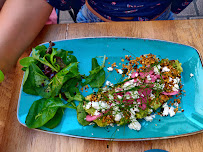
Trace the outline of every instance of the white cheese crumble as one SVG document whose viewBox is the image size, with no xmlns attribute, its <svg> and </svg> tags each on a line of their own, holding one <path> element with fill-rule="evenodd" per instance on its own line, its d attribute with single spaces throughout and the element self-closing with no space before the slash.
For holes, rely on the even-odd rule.
<svg viewBox="0 0 203 152">
<path fill-rule="evenodd" d="M 92 106 L 93 108 L 98 110 L 99 108 L 100 110 L 99 102 L 92 102 Z"/>
<path fill-rule="evenodd" d="M 147 80 L 150 81 L 151 81 L 151 79 L 150 75 L 147 75 Z"/>
<path fill-rule="evenodd" d="M 109 94 L 109 100 L 113 100 L 114 99 L 113 95 Z"/>
<path fill-rule="evenodd" d="M 165 67 L 162 68 L 162 72 L 169 72 L 171 70 L 169 68 L 165 66 Z"/>
<path fill-rule="evenodd" d="M 194 75 L 195 74 L 190 73 L 190 77 L 191 79 Z"/>
<path fill-rule="evenodd" d="M 102 90 L 103 93 L 109 90 L 109 88 L 107 87 L 103 87 Z"/>
<path fill-rule="evenodd" d="M 106 83 L 107 86 L 109 86 L 113 87 L 114 86 L 112 82 L 111 84 L 111 82 L 107 80 Z"/>
<path fill-rule="evenodd" d="M 175 101 L 174 106 L 178 107 L 180 105 L 176 102 Z"/>
<path fill-rule="evenodd" d="M 173 117 L 175 115 L 174 108 L 175 107 L 170 107 L 169 111 L 170 117 Z"/>
<path fill-rule="evenodd" d="M 172 89 L 174 91 L 179 91 L 179 85 L 177 84 L 176 83 Z"/>
<path fill-rule="evenodd" d="M 122 99 L 122 96 L 118 95 L 118 97 L 117 95 L 118 99 Z"/>
<path fill-rule="evenodd" d="M 114 127 L 114 124 L 112 123 L 109 124 L 111 125 L 109 126 Z"/>
<path fill-rule="evenodd" d="M 145 120 L 151 122 L 152 122 L 153 118 L 155 118 L 155 115 L 150 115 L 152 116 L 148 116 L 144 117 Z"/>
<path fill-rule="evenodd" d="M 114 111 L 112 112 L 116 111 L 114 112 L 120 111 L 119 107 L 118 106 L 114 106 L 113 109 Z"/>
<path fill-rule="evenodd" d="M 118 73 L 121 74 L 123 74 L 123 71 L 120 69 L 118 69 Z"/>
<path fill-rule="evenodd" d="M 162 107 L 164 108 L 164 110 L 162 114 L 164 116 L 168 116 L 169 113 L 170 117 L 173 117 L 175 114 L 174 107 L 172 106 L 169 108 L 166 102 Z"/>
<path fill-rule="evenodd" d="M 85 106 L 86 109 L 89 109 L 91 106 L 91 102 L 88 102 Z"/>
<path fill-rule="evenodd" d="M 158 65 L 153 67 L 154 69 L 154 73 L 158 75 L 160 74 L 160 69 L 161 67 L 162 66 Z"/>
<path fill-rule="evenodd" d="M 170 76 L 169 78 L 169 82 L 171 82 L 173 80 Z"/>
<path fill-rule="evenodd" d="M 122 113 L 119 113 L 115 115 L 115 121 L 120 121 L 120 120 L 122 117 Z"/>
<path fill-rule="evenodd" d="M 139 131 L 141 128 L 141 124 L 136 120 L 135 120 L 129 124 L 128 127 L 131 129 Z"/>
<path fill-rule="evenodd" d="M 97 110 L 94 112 L 94 116 L 96 116 L 100 115 L 100 111 L 99 113 Z"/>
<path fill-rule="evenodd" d="M 176 77 L 177 78 L 173 79 L 173 84 L 178 84 L 180 82 L 180 78 Z"/>
<path fill-rule="evenodd" d="M 138 91 L 134 91 L 131 95 L 133 99 L 135 99 L 139 98 L 139 94 Z"/>
<path fill-rule="evenodd" d="M 166 104 L 164 105 L 163 106 L 164 110 L 162 114 L 164 116 L 168 116 L 169 112 L 169 108 L 167 104 Z"/>
<path fill-rule="evenodd" d="M 160 89 L 162 90 L 165 86 L 165 84 L 154 83 L 154 88 L 155 90 Z"/>
<path fill-rule="evenodd" d="M 106 102 L 102 102 L 101 105 L 101 106 L 103 109 L 107 109 L 108 108 L 108 104 Z"/>
<path fill-rule="evenodd" d="M 113 68 L 112 67 L 108 67 L 107 70 L 109 71 L 113 71 Z"/>
<path fill-rule="evenodd" d="M 155 97 L 155 95 L 151 93 L 150 96 L 150 97 L 152 101 Z"/>
</svg>

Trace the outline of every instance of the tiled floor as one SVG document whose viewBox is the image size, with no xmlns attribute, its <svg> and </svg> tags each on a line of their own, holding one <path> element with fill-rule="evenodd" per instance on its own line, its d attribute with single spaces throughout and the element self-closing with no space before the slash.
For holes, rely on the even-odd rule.
<svg viewBox="0 0 203 152">
<path fill-rule="evenodd" d="M 203 0 L 193 0 L 193 2 L 184 10 L 179 14 L 177 15 L 175 15 L 175 19 L 179 20 L 184 19 L 195 19 L 202 18 L 203 20 Z M 60 15 L 59 22 L 60 24 L 67 23 L 73 23 L 73 21 L 71 17 L 70 16 L 68 11 L 60 11 Z"/>
</svg>

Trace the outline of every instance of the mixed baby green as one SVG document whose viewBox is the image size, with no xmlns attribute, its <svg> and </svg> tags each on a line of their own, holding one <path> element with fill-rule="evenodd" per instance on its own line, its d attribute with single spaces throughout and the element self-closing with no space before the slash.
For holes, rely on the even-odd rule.
<svg viewBox="0 0 203 152">
<path fill-rule="evenodd" d="M 37 47 L 33 49 L 31 57 L 26 57 L 19 61 L 22 66 L 23 66 L 22 70 L 25 71 L 24 78 L 23 87 L 23 91 L 28 94 L 39 96 L 43 98 L 34 102 L 30 108 L 28 114 L 26 118 L 26 125 L 30 128 L 38 128 L 43 126 L 51 129 L 56 127 L 61 121 L 65 108 L 77 109 L 77 112 L 80 111 L 78 118 L 79 122 L 84 120 L 80 119 L 81 115 L 82 115 L 84 110 L 79 108 L 81 104 L 77 107 L 75 101 L 83 102 L 86 99 L 80 94 L 79 87 L 84 86 L 89 84 L 92 87 L 101 87 L 105 80 L 105 73 L 103 69 L 105 60 L 105 57 L 102 65 L 101 66 L 97 63 L 97 59 L 95 58 L 92 59 L 92 69 L 90 72 L 89 76 L 82 75 L 79 73 L 78 64 L 77 58 L 73 55 L 72 56 L 73 51 L 67 51 L 62 49 L 58 50 L 51 47 L 55 45 L 51 41 L 48 48 L 43 45 Z M 85 81 L 81 82 L 83 78 Z"/>
</svg>

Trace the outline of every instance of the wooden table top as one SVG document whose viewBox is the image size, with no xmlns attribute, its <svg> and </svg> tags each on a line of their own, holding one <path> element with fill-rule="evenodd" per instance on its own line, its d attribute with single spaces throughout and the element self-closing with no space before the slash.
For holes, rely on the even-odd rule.
<svg viewBox="0 0 203 152">
<path fill-rule="evenodd" d="M 108 141 L 99 141 L 67 137 L 49 134 L 29 129 L 21 125 L 20 124 L 17 119 L 17 106 L 21 83 L 23 75 L 22 67 L 17 62 L 16 68 L 7 75 L 5 81 L 0 86 L 0 151 L 3 152 L 74 152 L 112 152 L 110 151 L 117 152 L 117 151 L 124 152 L 143 152 L 149 149 L 163 149 L 172 152 L 203 152 L 203 133 L 198 134 L 185 137 L 181 137 L 173 139 L 158 140 L 150 141 L 120 142 L 111 142 L 109 148 L 107 148 Z M 84 37 L 109 36 L 120 36 L 158 39 L 176 42 L 192 46 L 199 50 L 202 56 L 203 54 L 203 20 L 178 20 L 176 21 L 159 21 L 137 22 L 113 23 L 115 22 L 107 23 L 95 23 L 79 24 L 53 25 L 45 26 L 38 36 L 23 55 L 22 54 L 21 58 L 28 56 L 31 51 L 31 48 L 43 42 L 65 39 Z"/>
</svg>

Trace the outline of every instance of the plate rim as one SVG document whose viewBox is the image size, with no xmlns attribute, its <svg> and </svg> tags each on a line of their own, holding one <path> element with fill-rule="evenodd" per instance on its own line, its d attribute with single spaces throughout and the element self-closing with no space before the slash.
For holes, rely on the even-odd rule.
<svg viewBox="0 0 203 152">
<path fill-rule="evenodd" d="M 46 133 L 63 136 L 70 137 L 72 137 L 82 139 L 102 140 L 109 141 L 143 141 L 158 140 L 169 139 L 183 137 L 198 134 L 203 133 L 203 129 L 198 131 L 193 132 L 179 135 L 175 135 L 163 137 L 142 138 L 118 138 L 120 139 L 116 138 L 112 139 L 113 138 L 108 138 L 90 137 L 82 136 L 66 134 L 64 133 L 60 133 L 38 129 L 31 129 L 33 130 Z M 96 37 L 84 37 L 76 38 L 64 39 L 52 41 L 53 42 L 67 41 L 74 40 L 89 39 L 93 39 L 110 38 L 127 39 L 143 40 L 156 41 L 169 43 L 178 45 L 182 45 L 194 49 L 197 53 L 200 59 L 203 68 L 203 61 L 202 57 L 200 53 L 195 47 L 179 43 L 170 41 L 162 40 L 158 39 L 146 38 L 130 37 L 126 37 L 108 36 L 98 36 Z M 20 121 L 19 116 L 19 110 L 20 102 L 22 91 L 23 86 L 24 74 L 23 76 L 22 82 L 21 84 L 20 91 L 18 99 L 17 110 L 17 119 L 20 124 L 25 127 L 28 128 L 24 123 Z M 43 45 L 48 43 L 50 42 L 43 42 L 45 43 L 41 43 L 38 45 Z M 30 56 L 32 53 L 31 51 Z"/>
</svg>

